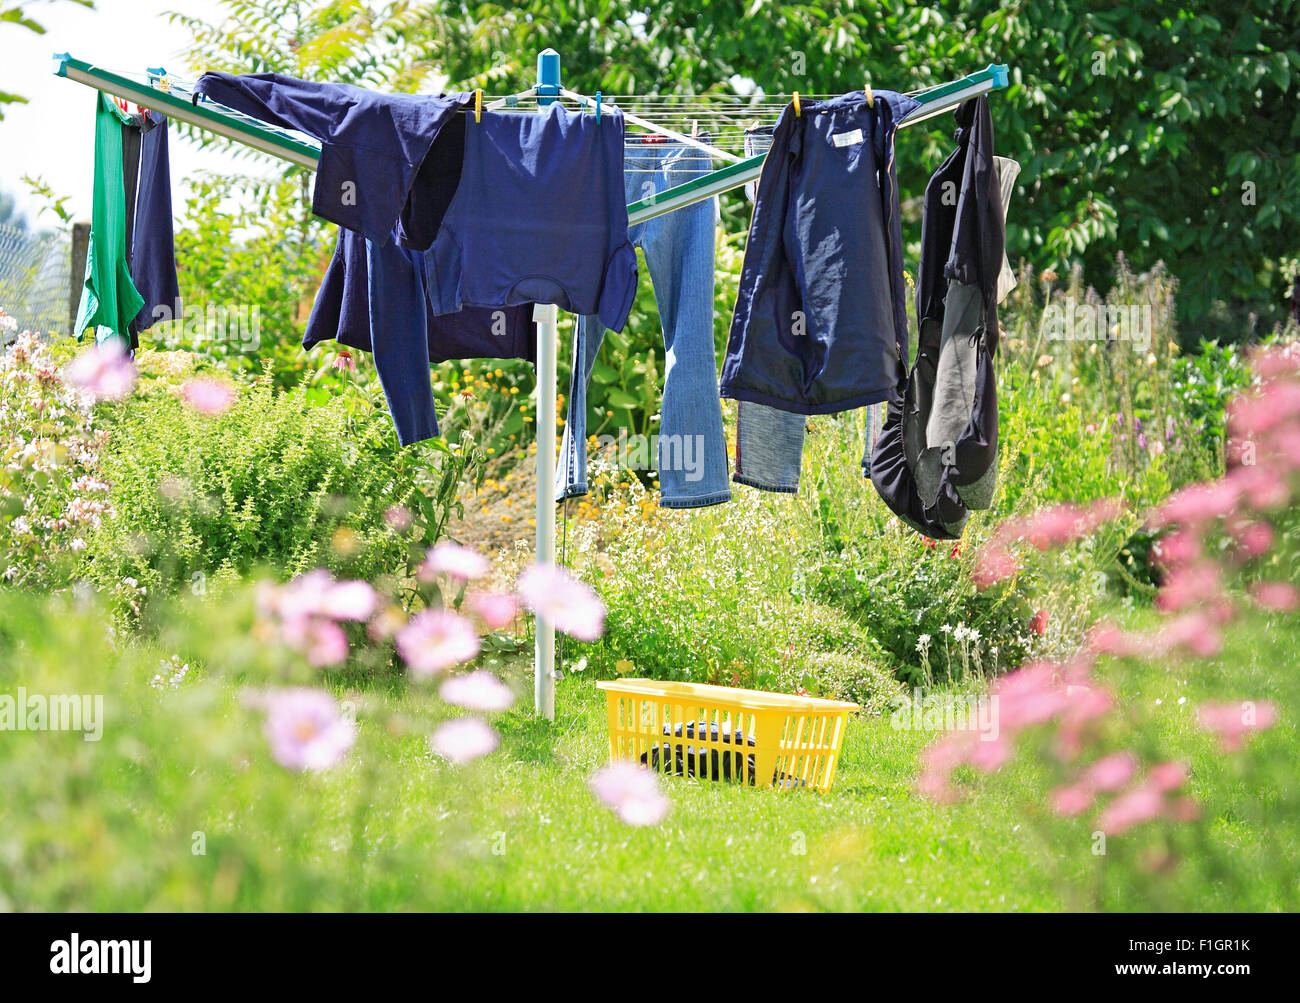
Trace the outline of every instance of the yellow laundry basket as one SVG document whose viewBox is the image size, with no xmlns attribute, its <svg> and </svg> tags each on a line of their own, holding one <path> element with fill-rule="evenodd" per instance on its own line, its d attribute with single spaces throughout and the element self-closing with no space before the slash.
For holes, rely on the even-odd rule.
<svg viewBox="0 0 1300 1003">
<path fill-rule="evenodd" d="M 826 791 L 833 782 L 849 714 L 859 708 L 854 703 L 711 685 L 643 679 L 623 679 L 596 683 L 606 694 L 611 760 L 632 760 L 665 774 L 680 774 L 781 789 L 804 787 Z"/>
</svg>

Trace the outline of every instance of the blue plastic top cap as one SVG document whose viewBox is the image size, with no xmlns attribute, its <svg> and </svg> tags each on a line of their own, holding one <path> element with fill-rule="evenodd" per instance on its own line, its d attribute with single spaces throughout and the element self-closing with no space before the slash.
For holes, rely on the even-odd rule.
<svg viewBox="0 0 1300 1003">
<path fill-rule="evenodd" d="M 1009 86 L 1009 66 L 1006 64 L 990 64 L 989 68 L 993 75 L 993 82 L 994 88 L 1005 88 Z"/>
<path fill-rule="evenodd" d="M 554 49 L 548 48 L 539 52 L 537 60 L 537 81 L 538 87 L 550 87 L 559 88 L 561 80 L 560 55 Z"/>
</svg>

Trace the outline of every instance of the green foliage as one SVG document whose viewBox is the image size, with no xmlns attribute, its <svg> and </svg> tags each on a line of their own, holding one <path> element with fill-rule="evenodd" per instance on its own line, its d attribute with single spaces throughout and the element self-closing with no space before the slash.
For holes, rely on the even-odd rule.
<svg viewBox="0 0 1300 1003">
<path fill-rule="evenodd" d="M 103 458 L 102 476 L 111 483 L 115 513 L 91 539 L 91 580 L 132 607 L 139 607 L 138 594 L 171 594 L 187 586 L 199 592 L 266 566 L 285 579 L 322 565 L 342 577 L 370 579 L 407 573 L 411 559 L 409 542 L 386 524 L 383 513 L 393 505 L 415 510 L 424 529 L 416 543 L 431 544 L 442 533 L 462 483 L 482 460 L 470 439 L 460 449 L 444 445 L 399 449 L 386 410 L 358 390 L 314 405 L 303 388 L 278 392 L 263 379 L 241 387 L 234 405 L 223 415 L 208 417 L 183 404 L 168 381 L 161 378 L 111 415 L 112 446 Z M 156 364 L 145 357 L 146 373 Z"/>
<path fill-rule="evenodd" d="M 53 349 L 25 331 L 0 353 L 0 527 L 0 582 L 5 586 L 50 589 L 66 586 L 80 564 L 88 534 L 108 510 L 107 485 L 97 476 L 103 436 L 89 402 L 64 382 L 58 367 L 69 355 L 67 343 Z M 0 332 L 10 319 L 0 310 Z"/>
<path fill-rule="evenodd" d="M 190 350 L 231 369 L 261 371 L 266 360 L 271 360 L 277 385 L 288 386 L 311 374 L 310 361 L 300 344 L 305 324 L 304 306 L 313 300 L 331 249 L 332 229 L 309 214 L 304 175 L 271 183 L 230 176 L 205 175 L 192 180 L 183 220 L 175 239 L 179 279 L 186 315 L 177 321 L 156 326 L 145 336 L 150 344 Z"/>
<path fill-rule="evenodd" d="M 566 82 L 580 92 L 701 94 L 730 87 L 732 76 L 750 79 L 768 93 L 839 93 L 871 84 L 903 91 L 944 83 L 995 62 L 1011 65 L 1011 87 L 993 100 L 998 151 L 1024 164 L 1011 206 L 1010 252 L 1043 267 L 1081 263 L 1089 274 L 1107 280 L 1118 250 L 1141 270 L 1169 260 L 1188 289 L 1179 302 L 1186 346 L 1205 338 L 1238 339 L 1248 336 L 1250 310 L 1267 326 L 1281 320 L 1284 290 L 1275 262 L 1295 249 L 1290 237 L 1300 222 L 1300 105 L 1294 99 L 1300 78 L 1300 23 L 1290 2 L 1166 4 L 1148 0 L 1115 8 L 954 0 L 919 7 L 894 0 L 845 0 L 834 5 L 734 3 L 729 0 L 664 0 L 645 7 L 647 30 L 623 3 L 531 0 L 525 17 L 493 7 L 475 8 L 465 24 L 433 17 L 426 31 L 439 42 L 452 80 L 463 80 L 486 65 L 509 67 L 505 90 L 529 86 L 537 38 L 562 39 Z M 901 134 L 898 159 L 902 192 L 915 195 L 951 144 L 951 120 L 943 118 Z M 489 46 L 508 54 L 505 60 L 485 60 Z M 732 198 L 723 207 L 736 214 L 744 207 Z"/>
<path fill-rule="evenodd" d="M 780 513 L 755 492 L 742 492 L 729 504 L 693 514 L 653 509 L 645 489 L 634 479 L 602 500 L 597 520 L 577 522 L 569 532 L 573 559 L 609 606 L 604 638 L 579 650 L 598 677 L 617 674 L 791 691 L 800 689 L 830 697 L 853 700 L 873 712 L 880 712 L 897 692 L 878 646 L 868 633 L 833 607 L 817 602 L 780 531 Z"/>
</svg>

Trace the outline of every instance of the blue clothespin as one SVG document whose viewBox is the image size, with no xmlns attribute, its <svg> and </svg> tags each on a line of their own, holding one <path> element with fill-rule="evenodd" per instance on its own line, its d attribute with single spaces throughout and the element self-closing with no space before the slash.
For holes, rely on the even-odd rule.
<svg viewBox="0 0 1300 1003">
<path fill-rule="evenodd" d="M 596 93 L 596 103 L 595 120 L 598 125 L 601 121 L 602 103 L 602 95 L 599 89 Z"/>
</svg>

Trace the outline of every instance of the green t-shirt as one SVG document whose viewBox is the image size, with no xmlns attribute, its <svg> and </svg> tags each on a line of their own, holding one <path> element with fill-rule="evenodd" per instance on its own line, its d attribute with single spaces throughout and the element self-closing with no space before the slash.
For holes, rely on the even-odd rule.
<svg viewBox="0 0 1300 1003">
<path fill-rule="evenodd" d="M 129 326 L 145 304 L 131 278 L 126 246 L 126 205 L 123 158 L 122 127 L 128 121 L 109 95 L 101 93 L 97 95 L 92 220 L 83 291 L 74 332 L 77 336 L 94 326 L 98 343 L 116 335 L 130 342 Z"/>
</svg>

